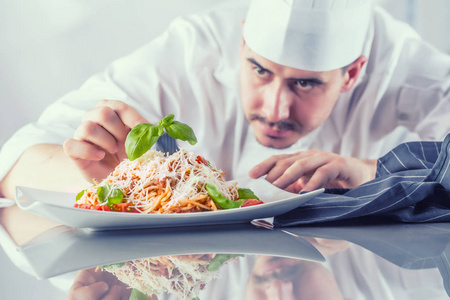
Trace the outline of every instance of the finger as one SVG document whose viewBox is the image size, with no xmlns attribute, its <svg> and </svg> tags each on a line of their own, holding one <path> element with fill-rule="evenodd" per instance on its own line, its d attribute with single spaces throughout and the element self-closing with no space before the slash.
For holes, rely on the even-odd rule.
<svg viewBox="0 0 450 300">
<path fill-rule="evenodd" d="M 100 281 L 104 282 L 108 284 L 108 286 L 112 286 L 112 285 L 109 279 L 111 277 L 116 278 L 114 275 L 102 269 L 97 267 L 92 269 L 93 276 L 96 278 L 96 281 Z"/>
<path fill-rule="evenodd" d="M 105 156 L 105 152 L 94 145 L 85 141 L 81 141 L 76 139 L 67 139 L 63 145 L 63 149 L 68 156 L 74 160 L 101 161 Z"/>
<path fill-rule="evenodd" d="M 303 188 L 302 191 L 310 191 L 325 187 L 328 185 L 339 178 L 340 171 L 338 167 L 336 165 L 332 164 L 327 164 L 322 167 L 318 168 L 314 173 L 311 178 L 308 182 Z"/>
<path fill-rule="evenodd" d="M 119 161 L 121 161 L 129 157 L 127 156 L 125 148 L 125 143 L 121 143 L 117 146 L 119 147 L 117 152 L 116 154 L 118 158 Z"/>
<path fill-rule="evenodd" d="M 310 179 L 311 176 L 308 174 L 306 174 L 296 181 L 294 182 L 286 188 L 283 190 L 293 193 L 300 193 L 303 189 L 303 187 L 307 184 Z"/>
<path fill-rule="evenodd" d="M 68 139 L 64 142 L 63 147 L 64 151 L 68 156 L 74 160 L 79 159 L 93 161 L 91 160 L 98 161 L 102 160 L 105 156 L 105 151 L 98 149 L 98 147 L 87 142 L 74 139 Z"/>
<path fill-rule="evenodd" d="M 290 176 L 295 170 L 295 173 L 299 173 L 302 174 L 301 170 L 300 168 L 294 169 L 291 167 L 297 163 L 298 166 L 298 163 L 295 157 L 289 157 L 291 158 L 284 159 L 277 161 L 275 165 L 267 172 L 266 180 L 281 188 L 285 188 L 288 184 L 284 185 L 275 184 L 287 171 Z M 285 177 L 286 178 L 287 174 Z M 296 180 L 291 180 L 294 181 Z"/>
<path fill-rule="evenodd" d="M 289 157 L 289 155 L 274 155 L 276 156 L 272 156 L 255 166 L 250 170 L 248 174 L 249 176 L 250 177 L 255 179 L 267 174 L 277 163 L 280 160 Z"/>
<path fill-rule="evenodd" d="M 106 271 L 101 271 L 102 276 L 102 280 L 108 283 L 108 284 L 111 288 L 113 286 L 121 283 L 116 276 L 111 273 L 110 273 Z"/>
<path fill-rule="evenodd" d="M 74 282 L 71 288 L 71 290 L 79 288 L 83 286 L 90 285 L 96 282 L 96 280 L 89 270 L 90 269 L 86 270 L 83 270 L 78 272 L 75 277 Z"/>
<path fill-rule="evenodd" d="M 100 299 L 105 300 L 120 300 L 122 297 L 122 289 L 120 286 L 116 285 L 115 285 L 110 288 L 108 293 L 102 298 Z"/>
<path fill-rule="evenodd" d="M 288 192 L 294 193 L 298 193 L 302 188 L 302 185 L 300 188 L 299 185 L 297 182 L 295 182 L 293 183 L 286 188 L 284 190 Z"/>
<path fill-rule="evenodd" d="M 267 180 L 272 182 L 276 186 L 282 189 L 284 189 L 293 183 L 298 180 L 303 176 L 307 174 L 315 172 L 315 170 L 326 164 L 329 160 L 327 155 L 319 155 L 318 156 L 308 157 L 300 159 L 296 159 L 296 156 L 294 161 L 282 162 L 271 170 L 268 174 L 266 178 Z"/>
<path fill-rule="evenodd" d="M 128 105 L 121 101 L 113 100 L 101 100 L 96 106 L 107 106 L 113 109 L 120 118 L 123 123 L 130 128 L 132 128 L 137 125 L 143 123 L 150 123 L 146 119 L 141 116 L 134 108 Z"/>
<path fill-rule="evenodd" d="M 97 123 L 110 133 L 117 141 L 121 142 L 125 141 L 127 135 L 130 130 L 130 128 L 123 123 L 119 116 L 111 107 L 107 106 L 97 106 L 92 110 L 86 113 L 83 117 L 82 122 L 89 122 Z"/>
<path fill-rule="evenodd" d="M 118 144 L 116 139 L 107 130 L 97 123 L 90 121 L 86 121 L 81 124 L 77 129 L 75 133 L 74 138 L 80 140 L 87 141 L 112 154 L 115 154 L 118 150 Z"/>
<path fill-rule="evenodd" d="M 97 282 L 93 284 L 88 286 L 84 286 L 72 291 L 70 295 L 69 299 L 78 300 L 95 300 L 104 299 L 102 298 L 108 290 L 108 285 L 104 282 Z"/>
</svg>

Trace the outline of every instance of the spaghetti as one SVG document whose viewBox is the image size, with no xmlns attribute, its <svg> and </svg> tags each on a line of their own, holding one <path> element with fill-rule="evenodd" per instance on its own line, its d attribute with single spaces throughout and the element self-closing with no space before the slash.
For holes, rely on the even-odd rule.
<svg viewBox="0 0 450 300">
<path fill-rule="evenodd" d="M 217 169 L 214 165 L 203 158 L 181 148 L 180 150 L 169 156 L 165 156 L 162 152 L 151 150 L 139 158 L 132 161 L 126 159 L 120 163 L 110 175 L 100 183 L 94 180 L 94 185 L 86 189 L 75 205 L 80 208 L 102 210 L 107 210 L 153 214 L 179 213 L 209 211 L 221 209 L 214 201 L 206 189 L 207 184 L 213 185 L 223 196 L 235 202 L 239 197 L 237 183 L 224 180 L 224 171 Z M 113 190 L 116 195 L 120 194 L 123 198 L 105 204 L 106 200 L 99 198 L 99 189 L 108 187 L 107 197 L 111 196 Z"/>
<path fill-rule="evenodd" d="M 209 271 L 208 267 L 215 254 L 192 254 L 140 259 L 126 262 L 122 264 L 114 264 L 110 266 L 105 266 L 101 268 L 111 273 L 121 281 L 130 287 L 136 289 L 150 297 L 159 294 L 166 293 L 174 295 L 181 299 L 194 299 L 209 281 L 219 277 L 218 271 Z"/>
</svg>

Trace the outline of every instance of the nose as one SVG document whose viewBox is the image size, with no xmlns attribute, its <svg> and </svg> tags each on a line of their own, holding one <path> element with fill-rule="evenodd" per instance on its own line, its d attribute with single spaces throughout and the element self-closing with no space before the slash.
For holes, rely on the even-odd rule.
<svg viewBox="0 0 450 300">
<path fill-rule="evenodd" d="M 274 280 L 270 281 L 266 289 L 266 295 L 268 296 L 267 299 L 283 299 L 292 300 L 296 299 L 295 294 L 295 292 L 293 286 L 293 282 L 288 281 L 284 282 L 279 280 Z"/>
<path fill-rule="evenodd" d="M 282 83 L 275 81 L 268 85 L 264 94 L 263 100 L 262 113 L 268 122 L 277 122 L 281 120 L 284 120 L 289 118 L 290 111 L 292 102 L 289 93 L 285 88 Z"/>
</svg>

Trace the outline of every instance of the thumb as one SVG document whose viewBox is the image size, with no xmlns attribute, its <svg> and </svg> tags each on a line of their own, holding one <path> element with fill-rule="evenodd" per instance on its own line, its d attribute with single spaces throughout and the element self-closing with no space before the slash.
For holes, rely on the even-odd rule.
<svg viewBox="0 0 450 300">
<path fill-rule="evenodd" d="M 70 298 L 68 299 L 79 300 L 96 300 L 100 299 L 106 294 L 109 289 L 108 284 L 104 282 L 97 282 L 89 286 L 85 286 L 74 290 Z"/>
<path fill-rule="evenodd" d="M 142 117 L 136 109 L 129 105 L 121 101 L 115 100 L 103 100 L 98 103 L 97 107 L 98 106 L 108 106 L 114 110 L 114 111 L 119 117 L 122 121 L 127 127 L 132 128 L 137 125 L 143 123 L 149 123 L 149 121 Z"/>
</svg>

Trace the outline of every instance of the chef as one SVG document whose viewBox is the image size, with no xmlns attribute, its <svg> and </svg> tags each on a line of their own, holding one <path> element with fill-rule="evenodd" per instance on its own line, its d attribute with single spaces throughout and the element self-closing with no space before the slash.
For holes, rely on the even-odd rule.
<svg viewBox="0 0 450 300">
<path fill-rule="evenodd" d="M 52 190 L 77 191 L 86 187 L 92 178 L 101 180 L 125 157 L 124 140 L 131 127 L 143 122 L 156 123 L 168 114 L 174 114 L 176 120 L 189 124 L 193 129 L 199 142 L 194 146 L 177 141 L 177 145 L 203 156 L 225 171 L 228 179 L 249 176 L 255 178 L 263 176 L 276 186 L 294 192 L 324 187 L 354 187 L 375 177 L 376 159 L 400 143 L 413 140 L 440 140 L 450 131 L 448 116 L 450 109 L 450 58 L 422 40 L 409 26 L 397 21 L 367 0 L 255 0 L 248 6 L 244 4 L 224 5 L 205 14 L 192 15 L 175 20 L 162 35 L 128 56 L 116 61 L 84 83 L 81 88 L 66 95 L 47 108 L 37 122 L 23 127 L 3 146 L 0 157 L 0 194 L 13 199 L 16 184 Z"/>
</svg>

